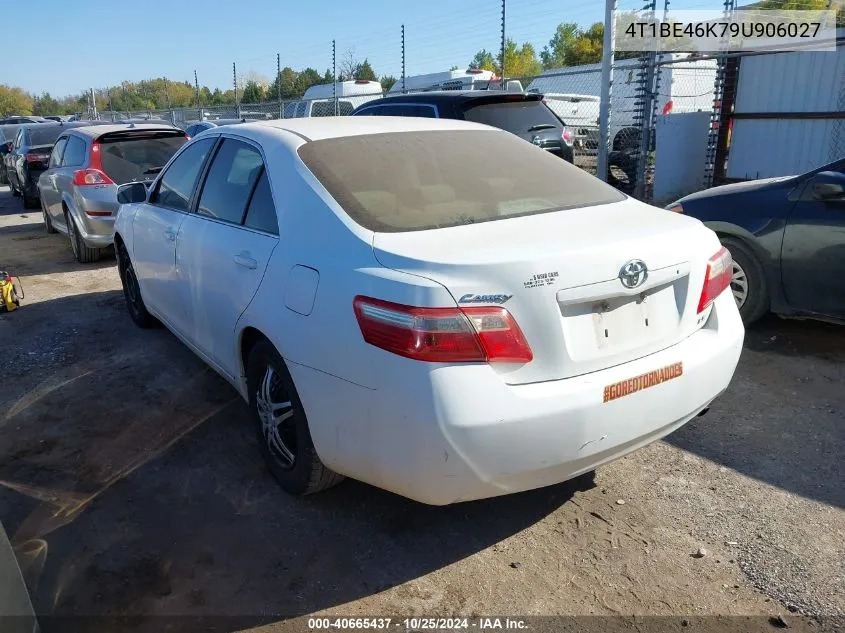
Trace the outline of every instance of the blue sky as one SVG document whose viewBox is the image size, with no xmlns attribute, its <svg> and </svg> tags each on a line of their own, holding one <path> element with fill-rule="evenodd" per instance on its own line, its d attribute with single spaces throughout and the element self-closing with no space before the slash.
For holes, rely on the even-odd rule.
<svg viewBox="0 0 845 633">
<path fill-rule="evenodd" d="M 368 58 L 378 75 L 401 73 L 400 24 L 406 24 L 406 74 L 446 70 L 453 65 L 465 67 L 478 49 L 499 50 L 500 0 L 301 0 L 295 3 L 278 0 L 241 0 L 225 2 L 210 0 L 150 0 L 106 3 L 101 0 L 52 0 L 53 7 L 38 9 L 37 30 L 12 28 L 4 32 L 4 51 L 30 51 L 19 63 L 4 64 L 0 81 L 36 93 L 48 90 L 54 97 L 78 92 L 85 88 L 115 85 L 120 81 L 165 76 L 173 80 L 192 80 L 196 69 L 201 86 L 231 88 L 233 61 L 237 63 L 239 75 L 253 71 L 270 78 L 274 77 L 277 51 L 283 64 L 298 69 L 311 65 L 321 72 L 331 67 L 331 39 L 337 41 L 338 63 L 351 48 L 359 59 Z M 585 26 L 603 19 L 604 2 L 593 0 L 507 0 L 507 34 L 518 42 L 530 41 L 538 51 L 547 43 L 559 22 L 576 22 Z M 34 18 L 29 3 L 15 2 L 4 8 L 4 24 L 27 24 Z M 620 8 L 639 8 L 641 1 L 619 0 Z M 691 0 L 672 1 L 673 8 L 687 8 Z M 716 0 L 705 4 L 718 8 Z"/>
</svg>

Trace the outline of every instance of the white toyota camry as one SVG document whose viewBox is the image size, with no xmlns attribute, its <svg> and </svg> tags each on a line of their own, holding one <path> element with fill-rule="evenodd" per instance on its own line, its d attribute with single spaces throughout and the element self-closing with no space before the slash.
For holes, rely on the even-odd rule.
<svg viewBox="0 0 845 633">
<path fill-rule="evenodd" d="M 732 260 L 715 235 L 696 220 L 637 202 L 575 167 L 505 131 L 460 121 L 385 117 L 346 117 L 287 120 L 213 128 L 198 135 L 176 154 L 149 189 L 138 183 L 122 186 L 114 238 L 129 314 L 142 328 L 161 321 L 248 400 L 264 459 L 285 490 L 295 494 L 315 492 L 349 476 L 429 504 L 444 504 L 525 490 L 568 480 L 667 435 L 707 408 L 727 388 L 739 359 L 744 331 L 729 285 Z"/>
</svg>

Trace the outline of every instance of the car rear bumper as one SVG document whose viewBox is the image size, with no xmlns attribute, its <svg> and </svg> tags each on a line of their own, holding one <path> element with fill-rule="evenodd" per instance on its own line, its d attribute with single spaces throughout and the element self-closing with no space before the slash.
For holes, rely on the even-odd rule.
<svg viewBox="0 0 845 633">
<path fill-rule="evenodd" d="M 665 436 L 694 417 L 727 388 L 738 362 L 745 332 L 732 296 L 728 291 L 718 298 L 705 326 L 679 344 L 637 360 L 608 369 L 568 379 L 523 385 L 507 385 L 489 365 L 430 365 L 417 381 L 401 381 L 385 375 L 385 388 L 373 390 L 292 363 L 291 371 L 309 418 L 312 436 L 320 457 L 331 469 L 425 503 L 440 505 L 522 491 L 558 483 L 577 476 Z M 604 387 L 681 362 L 683 375 L 604 403 Z"/>
<path fill-rule="evenodd" d="M 113 243 L 114 222 L 119 208 L 116 197 L 117 186 L 113 185 L 107 185 L 99 187 L 77 187 L 74 193 L 74 204 L 77 211 L 76 219 L 80 235 L 89 247 L 98 248 L 107 247 Z"/>
</svg>

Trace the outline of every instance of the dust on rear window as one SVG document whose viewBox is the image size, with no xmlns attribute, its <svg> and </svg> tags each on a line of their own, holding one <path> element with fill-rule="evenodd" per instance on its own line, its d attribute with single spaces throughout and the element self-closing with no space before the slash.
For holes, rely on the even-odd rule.
<svg viewBox="0 0 845 633">
<path fill-rule="evenodd" d="M 612 187 L 565 161 L 507 132 L 488 130 L 439 130 L 373 134 L 310 141 L 299 148 L 299 157 L 352 219 L 366 228 L 379 232 L 402 232 L 455 226 L 622 201 L 625 197 Z"/>
<path fill-rule="evenodd" d="M 100 139 L 101 149 L 101 160 L 104 172 L 117 184 L 123 184 L 128 182 L 152 180 L 172 156 L 186 141 L 184 134 L 165 133 L 156 135 L 120 136 L 111 138 L 107 136 Z"/>
</svg>

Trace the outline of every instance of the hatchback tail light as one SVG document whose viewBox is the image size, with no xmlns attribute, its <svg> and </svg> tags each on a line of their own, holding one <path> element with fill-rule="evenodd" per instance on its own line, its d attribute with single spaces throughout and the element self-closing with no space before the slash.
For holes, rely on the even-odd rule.
<svg viewBox="0 0 845 633">
<path fill-rule="evenodd" d="M 49 154 L 45 153 L 40 153 L 35 152 L 31 153 L 25 153 L 25 163 L 46 163 L 49 159 Z"/>
<path fill-rule="evenodd" d="M 361 296 L 353 300 L 354 310 L 364 339 L 370 344 L 401 356 L 417 360 L 432 362 L 529 362 L 534 358 L 531 350 L 516 322 L 506 309 L 498 307 L 437 308 L 415 307 Z"/>
<path fill-rule="evenodd" d="M 717 253 L 708 260 L 704 283 L 698 306 L 697 313 L 701 313 L 725 290 L 730 286 L 732 275 L 732 258 L 729 252 L 726 248 L 722 247 Z"/>
<path fill-rule="evenodd" d="M 571 145 L 573 140 L 573 135 L 571 131 L 564 126 L 562 134 L 562 139 L 567 145 Z"/>
<path fill-rule="evenodd" d="M 104 173 L 97 169 L 89 168 L 75 171 L 73 177 L 73 184 L 77 186 L 100 185 L 114 184 L 112 180 Z"/>
</svg>

